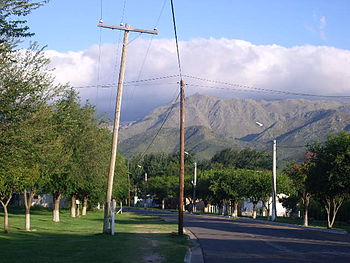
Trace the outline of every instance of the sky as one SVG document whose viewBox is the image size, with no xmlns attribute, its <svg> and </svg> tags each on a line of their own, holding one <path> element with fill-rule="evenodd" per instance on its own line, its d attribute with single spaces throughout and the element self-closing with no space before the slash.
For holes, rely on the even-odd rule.
<svg viewBox="0 0 350 263">
<path fill-rule="evenodd" d="M 187 96 L 198 93 L 227 98 L 266 99 L 275 99 L 287 97 L 268 92 L 247 91 L 251 88 L 270 89 L 296 93 L 307 93 L 321 95 L 350 95 L 350 32 L 348 28 L 350 21 L 350 0 L 271 0 L 267 1 L 255 0 L 220 0 L 216 1 L 202 0 L 174 0 L 175 14 L 179 41 L 181 65 L 185 76 Z M 27 17 L 28 25 L 36 35 L 22 43 L 23 48 L 28 46 L 28 41 L 37 41 L 41 45 L 47 45 L 46 54 L 51 60 L 57 82 L 68 83 L 79 90 L 82 100 L 88 99 L 97 106 L 99 112 L 105 112 L 110 115 L 113 110 L 117 87 L 109 84 L 117 83 L 121 49 L 122 31 L 103 29 L 96 27 L 101 18 L 105 24 L 116 25 L 128 23 L 134 28 L 152 29 L 156 26 L 159 32 L 157 36 L 143 35 L 131 33 L 129 39 L 126 75 L 126 84 L 123 95 L 122 120 L 129 121 L 142 117 L 156 107 L 168 103 L 177 97 L 179 77 L 170 77 L 154 81 L 138 82 L 136 86 L 129 82 L 153 78 L 160 78 L 179 74 L 170 4 L 170 0 L 73 0 L 51 0 L 49 3 L 35 11 Z M 302 96 L 289 95 L 294 99 Z M 211 81 L 199 80 L 193 77 L 206 79 Z M 218 81 L 229 83 L 230 85 L 218 83 Z"/>
</svg>

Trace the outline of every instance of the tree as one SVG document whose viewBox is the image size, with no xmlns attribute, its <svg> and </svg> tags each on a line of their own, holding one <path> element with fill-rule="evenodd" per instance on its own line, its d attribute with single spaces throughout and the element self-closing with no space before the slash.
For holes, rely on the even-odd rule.
<svg viewBox="0 0 350 263">
<path fill-rule="evenodd" d="M 29 32 L 29 28 L 26 24 L 27 21 L 23 19 L 25 16 L 29 15 L 32 11 L 48 1 L 14 0 L 2 0 L 0 3 L 0 53 L 8 51 L 14 45 L 14 41 L 24 37 L 28 37 L 33 35 L 33 33 Z"/>
<path fill-rule="evenodd" d="M 60 201 L 64 194 L 70 194 L 74 193 L 77 187 L 77 180 L 73 177 L 77 169 L 77 163 L 75 160 L 78 141 L 77 139 L 80 133 L 79 125 L 80 113 L 80 105 L 78 102 L 78 96 L 76 92 L 72 90 L 67 90 L 62 98 L 59 99 L 55 104 L 55 108 L 53 116 L 53 121 L 57 138 L 61 138 L 63 146 L 61 151 L 62 157 L 66 157 L 66 161 L 58 164 L 61 169 L 53 171 L 50 175 L 50 180 L 46 183 L 45 188 L 47 192 L 52 193 L 54 202 L 53 217 L 53 222 L 59 222 L 59 209 Z"/>
<path fill-rule="evenodd" d="M 28 120 L 22 123 L 21 136 L 23 138 L 22 157 L 22 167 L 23 172 L 22 181 L 22 190 L 24 195 L 25 215 L 26 220 L 25 221 L 26 231 L 30 231 L 30 212 L 33 196 L 41 190 L 49 179 L 49 173 L 55 170 L 59 167 L 56 162 L 60 161 L 61 165 L 64 160 L 59 158 L 60 149 L 62 148 L 62 143 L 60 139 L 55 136 L 54 128 L 52 124 L 52 107 L 46 106 L 36 113 Z"/>
<path fill-rule="evenodd" d="M 257 213 L 257 205 L 259 201 L 263 201 L 269 199 L 271 195 L 272 184 L 271 175 L 271 171 L 264 171 L 244 170 L 240 170 L 241 179 L 244 195 L 247 198 L 253 203 L 253 217 L 255 220 Z"/>
<path fill-rule="evenodd" d="M 300 164 L 294 163 L 289 164 L 284 170 L 284 172 L 290 179 L 293 185 L 294 190 L 292 195 L 282 201 L 284 203 L 290 203 L 290 201 L 294 200 L 303 204 L 303 210 L 304 226 L 308 226 L 308 213 L 311 196 L 310 184 L 309 179 L 309 173 L 310 163 L 306 161 Z"/>
<path fill-rule="evenodd" d="M 229 208 L 232 200 L 233 201 L 234 207 L 234 216 L 238 216 L 238 203 L 244 196 L 244 192 L 242 186 L 242 179 L 239 170 L 220 170 L 215 173 L 215 180 L 211 181 L 210 189 L 216 197 L 216 199 L 222 200 L 227 202 Z"/>
<path fill-rule="evenodd" d="M 93 115 L 89 115 L 90 120 L 85 130 L 80 139 L 80 154 L 78 176 L 80 182 L 77 190 L 78 196 L 83 201 L 82 216 L 86 215 L 89 201 L 102 201 L 103 197 L 104 197 L 105 181 L 107 177 L 110 154 L 111 135 L 109 130 L 107 128 L 103 128 L 101 123 L 96 120 Z"/>
<path fill-rule="evenodd" d="M 28 50 L 9 53 L 5 56 L 2 52 L 0 56 L 1 63 L 0 72 L 0 170 L 2 171 L 1 180 L 6 188 L 3 188 L 4 211 L 14 191 L 24 191 L 27 182 L 28 174 L 38 169 L 34 167 L 32 160 L 35 154 L 30 149 L 29 145 L 39 144 L 33 138 L 36 134 L 31 135 L 28 128 L 35 130 L 35 125 L 40 125 L 42 120 L 37 117 L 42 115 L 48 101 L 54 98 L 62 87 L 54 84 L 48 68 L 49 61 L 43 56 L 43 51 L 35 44 Z M 5 212 L 5 221 L 7 215 Z"/>
<path fill-rule="evenodd" d="M 217 164 L 221 164 L 223 168 L 247 169 L 254 170 L 267 170 L 271 169 L 272 157 L 270 153 L 263 151 L 252 149 L 246 148 L 242 150 L 237 150 L 228 148 L 221 151 L 217 153 L 213 156 L 211 160 L 214 166 Z"/>
<path fill-rule="evenodd" d="M 310 184 L 312 193 L 322 202 L 325 207 L 327 214 L 327 227 L 332 228 L 338 211 L 344 200 L 350 195 L 350 133 L 344 131 L 337 135 L 329 135 L 324 143 L 315 143 L 309 146 L 309 150 L 312 154 L 310 169 Z"/>
<path fill-rule="evenodd" d="M 119 154 L 118 153 L 116 161 L 115 178 L 113 185 L 113 190 L 112 197 L 117 200 L 121 201 L 127 199 L 128 195 L 129 185 L 128 177 L 129 171 L 125 161 L 124 157 Z M 107 181 L 107 175 L 104 180 Z M 110 146 L 109 149 L 111 148 Z"/>
<path fill-rule="evenodd" d="M 18 189 L 20 189 L 21 185 L 20 178 L 22 174 L 20 169 L 18 169 L 13 161 L 16 160 L 21 161 L 16 152 L 9 152 L 4 156 L 3 156 L 1 161 L 0 168 L 0 203 L 4 210 L 4 233 L 8 233 L 9 229 L 8 212 L 8 205 L 11 199 L 14 192 Z"/>
<path fill-rule="evenodd" d="M 157 177 L 152 177 L 148 180 L 147 185 L 148 183 L 148 190 L 149 194 L 153 195 L 157 198 L 161 200 L 163 210 L 165 207 L 165 200 L 168 199 L 175 198 L 177 197 L 178 187 L 178 180 L 179 180 L 177 176 L 155 176 Z"/>
</svg>

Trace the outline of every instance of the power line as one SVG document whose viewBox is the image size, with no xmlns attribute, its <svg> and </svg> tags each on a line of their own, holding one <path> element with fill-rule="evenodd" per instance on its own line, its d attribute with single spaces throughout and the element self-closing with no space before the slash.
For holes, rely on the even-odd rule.
<svg viewBox="0 0 350 263">
<path fill-rule="evenodd" d="M 157 77 L 146 79 L 137 80 L 129 81 L 125 81 L 124 84 L 126 85 L 130 85 L 134 83 L 141 83 L 145 82 L 161 80 L 166 79 L 178 77 L 180 75 L 169 75 L 167 76 Z M 98 86 L 105 88 L 113 87 L 119 84 L 115 83 L 108 83 L 106 84 L 99 84 Z M 94 88 L 98 85 L 94 84 L 96 85 L 91 85 L 73 86 L 73 88 L 81 89 L 84 88 Z M 167 83 L 159 83 L 159 85 L 164 84 L 164 85 Z M 151 83 L 150 85 L 152 85 Z M 157 85 L 156 83 L 155 85 Z"/>
<path fill-rule="evenodd" d="M 150 143 L 142 154 L 141 153 L 140 160 L 141 160 L 149 149 L 154 142 L 157 137 L 165 124 L 169 117 L 179 98 L 180 94 L 179 92 L 177 96 L 170 107 L 168 108 L 166 116 L 163 121 L 160 127 L 157 131 L 155 135 Z"/>
<path fill-rule="evenodd" d="M 194 84 L 186 84 L 189 86 L 194 86 L 210 88 L 228 90 L 250 91 L 250 92 L 254 91 L 268 93 L 274 93 L 279 94 L 296 96 L 313 97 L 334 98 L 350 98 L 350 95 L 322 95 L 316 94 L 302 93 L 286 91 L 269 89 L 260 88 L 256 88 L 256 87 L 233 83 L 207 79 L 188 75 L 182 75 L 185 77 L 199 80 L 218 84 L 226 85 L 234 87 L 238 87 L 236 88 L 226 88 L 214 86 L 209 86 Z"/>
<path fill-rule="evenodd" d="M 176 46 L 177 56 L 179 72 L 180 77 L 182 80 L 182 70 L 180 58 L 179 49 L 178 41 L 177 30 L 175 16 L 173 1 L 174 0 L 171 0 L 171 8 L 173 21 L 173 25 L 175 37 Z"/>
</svg>

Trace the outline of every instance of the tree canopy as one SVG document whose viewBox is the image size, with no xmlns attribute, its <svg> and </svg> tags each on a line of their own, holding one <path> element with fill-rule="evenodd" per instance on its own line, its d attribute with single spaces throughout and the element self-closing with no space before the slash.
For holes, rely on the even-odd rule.
<svg viewBox="0 0 350 263">
<path fill-rule="evenodd" d="M 270 170 L 272 166 L 272 158 L 271 153 L 254 149 L 244 148 L 246 149 L 240 150 L 232 149 L 228 148 L 221 151 L 217 153 L 212 157 L 211 161 L 214 165 L 219 164 L 224 168 L 248 169 L 253 170 Z"/>
</svg>

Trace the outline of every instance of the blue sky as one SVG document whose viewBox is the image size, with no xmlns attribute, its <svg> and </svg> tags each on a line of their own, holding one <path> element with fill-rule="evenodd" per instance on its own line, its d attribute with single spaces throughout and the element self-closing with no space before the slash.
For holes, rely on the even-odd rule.
<svg viewBox="0 0 350 263">
<path fill-rule="evenodd" d="M 350 0 L 221 0 L 217 1 L 201 0 L 174 0 L 183 72 L 188 75 L 258 88 L 279 90 L 298 93 L 308 93 L 322 95 L 350 95 L 350 29 Z M 117 82 L 122 32 L 98 28 L 97 24 L 101 16 L 101 0 L 51 0 L 48 4 L 34 11 L 28 18 L 28 25 L 36 35 L 29 41 L 38 41 L 40 45 L 47 45 L 47 55 L 51 60 L 56 81 L 78 87 L 83 100 L 88 99 L 95 104 L 100 112 L 113 113 L 113 104 L 116 93 L 115 87 L 101 88 L 101 85 Z M 170 6 L 170 0 L 102 0 L 102 18 L 105 24 L 117 25 L 122 22 L 131 24 L 134 28 L 151 29 L 157 24 L 159 36 L 131 34 L 127 62 L 126 81 L 178 74 L 175 45 Z M 156 107 L 172 101 L 178 88 L 177 79 L 166 79 L 148 86 L 137 85 L 125 87 L 123 98 L 122 120 L 132 120 L 141 117 Z M 209 87 L 212 83 L 197 81 L 193 78 L 185 79 L 188 84 L 187 95 L 198 93 L 227 98 L 270 99 L 286 98 L 280 95 L 247 91 L 216 89 L 224 87 L 216 83 L 216 87 Z M 29 39 L 22 45 L 27 48 Z"/>
<path fill-rule="evenodd" d="M 221 0 L 217 1 L 201 0 L 174 0 L 177 21 L 180 40 L 188 40 L 199 37 L 208 38 L 225 38 L 246 40 L 255 44 L 276 44 L 287 47 L 306 44 L 315 45 L 325 45 L 345 49 L 350 49 L 350 32 L 347 28 L 350 24 L 350 0 L 271 0 L 267 1 L 255 0 Z M 101 0 L 52 0 L 49 4 L 35 11 L 28 19 L 30 27 L 36 34 L 35 39 L 39 41 L 42 45 L 47 44 L 49 48 L 60 51 L 77 50 L 85 49 L 95 43 L 99 43 L 99 30 L 96 26 L 101 14 Z M 124 0 L 102 0 L 102 18 L 106 24 L 119 24 L 121 20 L 139 28 L 153 28 L 159 16 L 164 0 L 125 0 L 124 19 L 123 12 Z M 173 38 L 170 8 L 170 0 L 166 0 L 166 4 L 158 24 L 159 32 L 159 38 Z M 102 42 L 114 42 L 115 33 L 102 32 Z M 324 17 L 324 24 L 322 29 L 321 21 Z"/>
</svg>

